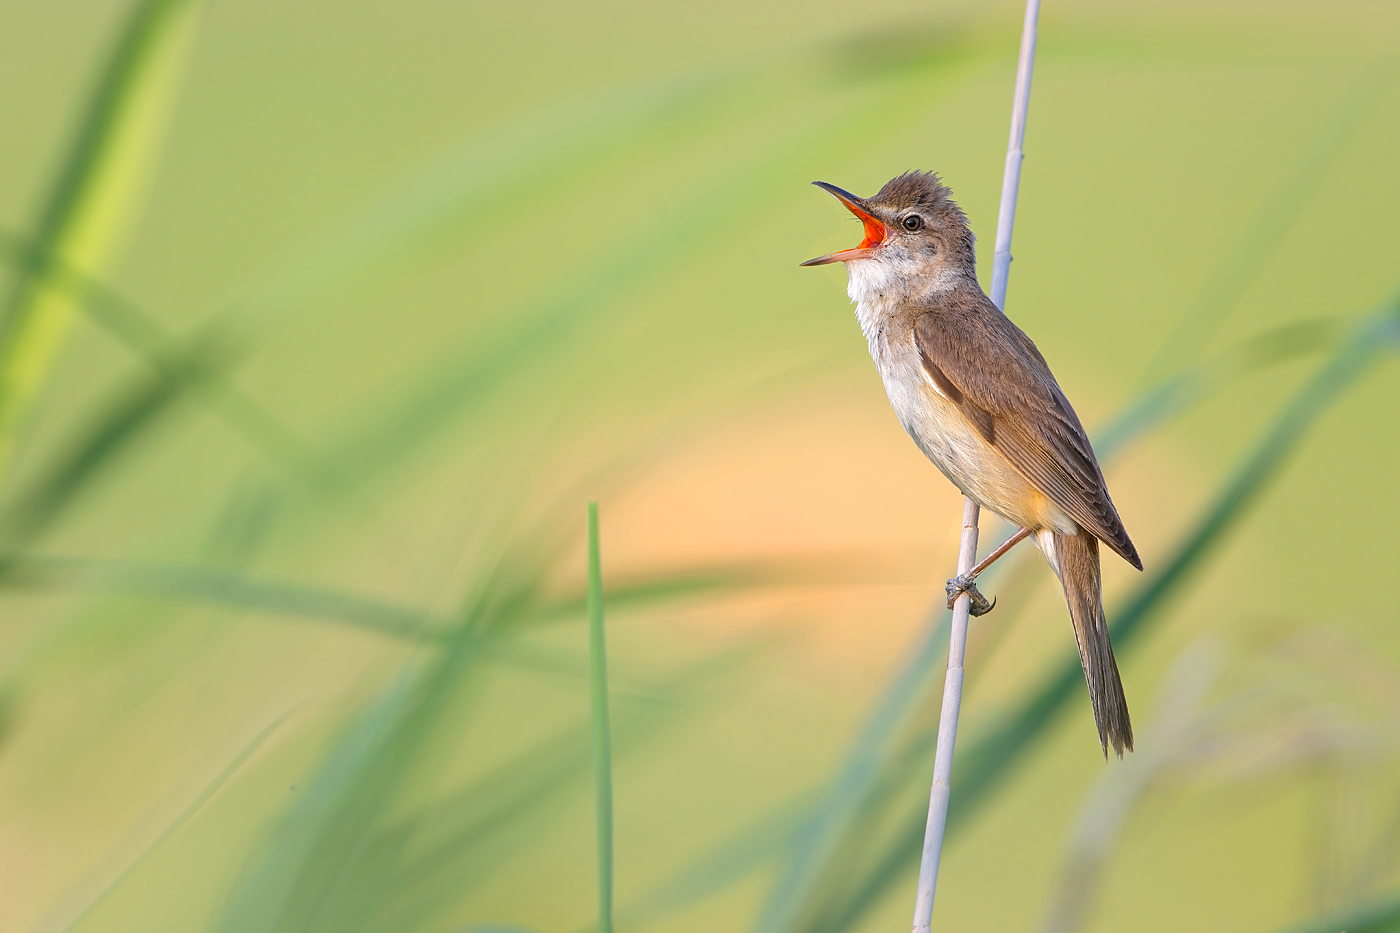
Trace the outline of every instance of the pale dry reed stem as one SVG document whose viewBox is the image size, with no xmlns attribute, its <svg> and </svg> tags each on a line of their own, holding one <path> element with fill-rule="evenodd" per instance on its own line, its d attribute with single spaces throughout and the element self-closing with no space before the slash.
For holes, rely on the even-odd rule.
<svg viewBox="0 0 1400 933">
<path fill-rule="evenodd" d="M 963 664 L 970 608 L 970 595 L 962 592 L 955 601 L 952 614 L 949 651 L 929 808 L 912 927 L 913 933 L 929 931 L 950 794 L 952 763 L 964 674 Z M 1035 50 L 1039 0 L 1027 0 L 1016 82 L 1013 109 L 995 243 L 990 297 L 999 308 L 1004 308 L 1011 257 L 1010 248 L 1023 153 L 1023 144 Z M 970 499 L 965 499 L 957 573 L 968 573 L 976 563 L 979 506 Z"/>
</svg>

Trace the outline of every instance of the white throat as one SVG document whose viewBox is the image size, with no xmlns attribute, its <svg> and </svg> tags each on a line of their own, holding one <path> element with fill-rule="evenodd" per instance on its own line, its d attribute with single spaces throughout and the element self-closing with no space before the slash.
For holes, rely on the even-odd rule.
<svg viewBox="0 0 1400 933">
<path fill-rule="evenodd" d="M 870 345 L 872 356 L 878 351 L 876 345 L 882 324 L 908 296 L 908 282 L 894 267 L 877 259 L 847 261 L 848 281 L 848 295 L 857 307 L 856 315 L 862 331 Z"/>
<path fill-rule="evenodd" d="M 934 276 L 910 274 L 913 270 L 901 269 L 899 263 L 873 258 L 845 262 L 848 273 L 848 296 L 857 305 L 856 315 L 860 326 L 869 344 L 872 355 L 879 359 L 879 345 L 886 321 L 916 297 L 923 299 L 951 290 L 959 283 L 959 271 L 941 268 Z"/>
</svg>

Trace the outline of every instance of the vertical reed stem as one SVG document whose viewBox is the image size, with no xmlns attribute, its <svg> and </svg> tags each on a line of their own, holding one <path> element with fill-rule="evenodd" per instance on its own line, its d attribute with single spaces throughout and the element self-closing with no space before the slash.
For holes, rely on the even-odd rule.
<svg viewBox="0 0 1400 933">
<path fill-rule="evenodd" d="M 948 661 L 933 777 L 912 929 L 913 933 L 924 933 L 929 930 L 948 809 L 953 754 L 960 708 L 964 671 L 963 666 L 971 598 L 964 592 L 955 602 L 952 614 Z M 994 252 L 990 297 L 999 308 L 1004 308 L 1011 257 L 1010 247 L 1023 154 L 1023 144 L 1035 50 L 1039 0 L 1027 0 Z M 968 497 L 964 506 L 957 573 L 968 573 L 976 563 L 979 505 Z"/>
<path fill-rule="evenodd" d="M 592 744 L 595 788 L 597 855 L 599 898 L 598 933 L 613 933 L 613 811 L 607 669 L 600 558 L 597 501 L 589 501 L 588 506 L 588 564 L 587 605 L 589 622 Z"/>
</svg>

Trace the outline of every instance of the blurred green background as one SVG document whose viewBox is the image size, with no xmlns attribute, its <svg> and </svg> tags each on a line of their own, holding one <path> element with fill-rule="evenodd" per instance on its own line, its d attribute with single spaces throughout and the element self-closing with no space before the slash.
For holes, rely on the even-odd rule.
<svg viewBox="0 0 1400 933">
<path fill-rule="evenodd" d="M 907 168 L 939 170 L 971 217 L 989 270 L 1021 16 L 1018 3 L 501 4 L 11 0 L 0 22 L 0 930 L 587 931 L 596 912 L 583 533 L 585 499 L 600 500 L 613 707 L 618 929 L 814 933 L 902 928 L 910 916 L 944 659 L 942 583 L 954 570 L 960 499 L 898 429 L 847 303 L 841 268 L 798 269 L 798 261 L 854 243 L 859 228 L 812 180 L 868 193 Z M 1139 747 L 1125 762 L 1101 760 L 1063 606 L 1039 555 L 1023 553 L 988 579 L 1000 607 L 974 626 L 936 930 L 1400 930 L 1400 592 L 1395 567 L 1400 247 L 1400 7 L 1390 3 L 1135 3 L 1050 0 L 1043 10 L 1007 312 L 1038 342 L 1095 438 L 1146 574 L 1109 558 L 1105 582 Z"/>
</svg>

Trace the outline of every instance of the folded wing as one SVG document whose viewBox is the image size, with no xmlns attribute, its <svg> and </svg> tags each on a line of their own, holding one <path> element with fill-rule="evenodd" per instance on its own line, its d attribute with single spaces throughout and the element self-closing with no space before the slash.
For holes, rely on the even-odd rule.
<svg viewBox="0 0 1400 933">
<path fill-rule="evenodd" d="M 939 302 L 938 309 L 919 316 L 914 327 L 914 338 L 925 370 L 944 395 L 954 403 L 979 433 L 1043 494 L 1137 569 L 1143 566 L 1111 499 L 1086 433 L 1035 345 L 977 289 L 970 289 Z"/>
</svg>

